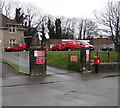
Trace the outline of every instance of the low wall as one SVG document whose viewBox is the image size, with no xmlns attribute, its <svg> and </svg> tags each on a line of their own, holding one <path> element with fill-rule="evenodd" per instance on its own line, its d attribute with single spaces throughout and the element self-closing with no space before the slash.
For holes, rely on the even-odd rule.
<svg viewBox="0 0 120 108">
<path fill-rule="evenodd" d="M 98 68 L 98 72 L 119 72 L 120 70 L 120 63 L 102 63 L 100 64 L 99 64 Z M 94 72 L 95 72 L 95 65 L 93 64 L 91 64 L 91 71 Z"/>
</svg>

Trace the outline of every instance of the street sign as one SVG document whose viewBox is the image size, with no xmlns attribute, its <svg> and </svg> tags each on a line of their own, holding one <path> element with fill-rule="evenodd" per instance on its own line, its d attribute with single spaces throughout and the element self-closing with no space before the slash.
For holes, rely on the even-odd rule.
<svg viewBox="0 0 120 108">
<path fill-rule="evenodd" d="M 44 64 L 45 62 L 45 57 L 36 57 L 36 64 Z"/>
<path fill-rule="evenodd" d="M 71 61 L 76 61 L 77 63 L 78 59 L 78 56 L 74 55 L 71 55 Z"/>
<path fill-rule="evenodd" d="M 45 56 L 45 51 L 43 51 L 35 50 L 34 53 L 34 57 Z"/>
</svg>

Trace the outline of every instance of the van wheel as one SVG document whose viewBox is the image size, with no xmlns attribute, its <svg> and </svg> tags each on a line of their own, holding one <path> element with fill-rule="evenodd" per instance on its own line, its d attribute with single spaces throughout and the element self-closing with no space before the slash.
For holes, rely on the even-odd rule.
<svg viewBox="0 0 120 108">
<path fill-rule="evenodd" d="M 13 52 L 13 50 L 11 49 L 8 51 Z"/>
<path fill-rule="evenodd" d="M 27 50 L 23 49 L 23 53 L 24 52 Z"/>
<path fill-rule="evenodd" d="M 71 51 L 71 48 L 66 48 L 66 51 Z"/>
<path fill-rule="evenodd" d="M 69 51 L 71 51 L 70 47 L 68 50 Z"/>
</svg>

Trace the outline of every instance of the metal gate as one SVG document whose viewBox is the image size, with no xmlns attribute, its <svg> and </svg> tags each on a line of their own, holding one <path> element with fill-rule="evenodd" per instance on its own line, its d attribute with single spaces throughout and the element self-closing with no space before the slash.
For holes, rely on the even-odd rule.
<svg viewBox="0 0 120 108">
<path fill-rule="evenodd" d="M 72 52 L 72 51 L 68 53 L 68 70 L 75 70 L 79 71 L 81 66 L 79 65 L 81 65 L 80 62 L 80 53 L 78 52 Z"/>
<path fill-rule="evenodd" d="M 29 51 L 22 51 L 24 52 L 19 52 L 19 72 L 26 74 L 30 74 L 30 70 L 29 57 Z"/>
</svg>

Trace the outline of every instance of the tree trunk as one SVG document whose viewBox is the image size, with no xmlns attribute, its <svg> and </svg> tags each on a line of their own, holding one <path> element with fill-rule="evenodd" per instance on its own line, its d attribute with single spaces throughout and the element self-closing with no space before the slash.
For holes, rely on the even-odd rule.
<svg viewBox="0 0 120 108">
<path fill-rule="evenodd" d="M 119 43 L 115 43 L 115 51 L 119 52 L 120 50 L 120 41 Z"/>
</svg>

